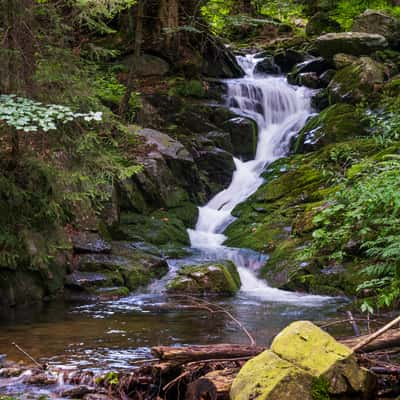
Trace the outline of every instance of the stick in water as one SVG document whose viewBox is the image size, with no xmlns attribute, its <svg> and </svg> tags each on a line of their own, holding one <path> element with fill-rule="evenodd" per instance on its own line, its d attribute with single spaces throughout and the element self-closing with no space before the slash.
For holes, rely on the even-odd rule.
<svg viewBox="0 0 400 400">
<path fill-rule="evenodd" d="M 18 345 L 14 342 L 12 342 L 12 345 L 18 350 L 22 353 L 34 363 L 41 369 L 44 370 L 46 369 L 45 366 L 42 365 L 28 353 L 24 350 Z"/>
</svg>

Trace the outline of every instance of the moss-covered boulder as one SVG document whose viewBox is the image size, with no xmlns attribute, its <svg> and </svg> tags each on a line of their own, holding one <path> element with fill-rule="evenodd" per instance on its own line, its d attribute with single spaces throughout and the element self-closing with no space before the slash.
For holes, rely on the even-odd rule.
<svg viewBox="0 0 400 400">
<path fill-rule="evenodd" d="M 317 38 L 315 43 L 320 54 L 324 57 L 331 58 L 338 53 L 344 53 L 357 56 L 368 55 L 378 50 L 382 50 L 388 47 L 388 43 L 384 36 L 378 34 L 374 34 L 359 32 L 342 32 L 340 33 L 328 33 Z"/>
<path fill-rule="evenodd" d="M 365 400 L 375 398 L 376 380 L 373 374 L 358 365 L 356 357 L 350 349 L 339 343 L 332 337 L 309 321 L 297 321 L 288 326 L 274 339 L 270 349 L 247 362 L 240 371 L 233 383 L 230 393 L 232 400 L 246 400 L 250 399 L 269 400 L 275 400 L 289 398 L 293 400 L 318 399 L 317 395 L 324 395 L 324 398 L 354 399 Z"/>
<path fill-rule="evenodd" d="M 310 392 L 310 388 L 312 384 L 312 376 L 305 371 L 278 356 L 270 350 L 267 350 L 256 357 L 250 360 L 244 365 L 235 379 L 231 387 L 230 396 L 231 400 L 247 400 L 251 399 L 264 400 L 281 400 L 286 399 L 297 400 L 313 400 Z"/>
<path fill-rule="evenodd" d="M 353 139 L 366 133 L 366 128 L 357 112 L 356 108 L 349 104 L 335 104 L 322 111 L 320 114 L 313 117 L 309 120 L 300 132 L 295 141 L 293 147 L 295 153 L 311 151 L 321 148 L 326 145 L 332 143 L 341 142 Z"/>
<path fill-rule="evenodd" d="M 231 295 L 235 294 L 240 288 L 241 283 L 239 275 L 235 265 L 230 261 L 222 261 L 220 262 L 210 263 L 199 265 L 188 265 L 183 267 L 179 270 L 177 276 L 167 285 L 167 290 L 172 293 L 190 293 L 206 295 L 214 295 L 218 294 Z"/>
<path fill-rule="evenodd" d="M 357 103 L 368 98 L 378 92 L 386 78 L 384 65 L 377 62 L 368 57 L 361 57 L 358 61 L 345 67 L 337 72 L 327 88 L 331 103 L 340 102 Z"/>
<path fill-rule="evenodd" d="M 379 34 L 383 36 L 388 40 L 389 44 L 393 47 L 398 48 L 400 41 L 400 20 L 397 18 L 384 12 L 375 10 L 367 10 L 357 17 L 354 21 L 352 28 L 353 31 L 358 32 L 362 32 L 375 34 Z"/>
</svg>

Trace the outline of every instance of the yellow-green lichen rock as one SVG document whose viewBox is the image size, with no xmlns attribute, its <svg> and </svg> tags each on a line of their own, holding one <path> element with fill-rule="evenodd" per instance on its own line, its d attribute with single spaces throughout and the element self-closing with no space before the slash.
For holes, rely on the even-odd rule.
<svg viewBox="0 0 400 400">
<path fill-rule="evenodd" d="M 301 400 L 317 400 L 322 387 L 325 394 L 323 398 L 370 400 L 375 399 L 375 379 L 373 375 L 358 365 L 355 355 L 349 348 L 339 343 L 331 336 L 310 322 L 306 321 L 297 321 L 285 328 L 274 340 L 270 349 L 247 362 L 240 371 L 233 383 L 230 394 L 232 400 L 276 400 L 280 399 Z"/>
<path fill-rule="evenodd" d="M 330 335 L 309 321 L 296 321 L 288 326 L 276 336 L 271 346 L 271 350 L 280 357 L 295 365 L 300 368 L 309 372 L 315 377 L 324 377 L 328 385 L 330 394 L 340 395 L 346 393 L 357 392 L 361 393 L 371 391 L 374 381 L 373 377 L 366 369 L 359 367 L 355 356 L 349 348 L 338 342 Z"/>
<path fill-rule="evenodd" d="M 254 358 L 248 361 L 240 371 L 232 385 L 230 396 L 232 400 L 276 400 L 291 399 L 312 400 L 311 390 L 312 382 L 312 376 L 307 372 L 284 360 L 271 351 L 267 350 Z"/>
</svg>

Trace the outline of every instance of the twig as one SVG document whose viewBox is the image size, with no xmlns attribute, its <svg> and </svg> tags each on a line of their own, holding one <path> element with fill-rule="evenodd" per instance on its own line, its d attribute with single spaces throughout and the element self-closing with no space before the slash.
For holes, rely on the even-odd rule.
<svg viewBox="0 0 400 400">
<path fill-rule="evenodd" d="M 43 365 L 42 365 L 28 353 L 24 350 L 18 345 L 14 342 L 12 342 L 12 345 L 18 350 L 22 353 L 39 367 L 40 369 L 45 370 L 46 370 L 46 367 Z"/>
<path fill-rule="evenodd" d="M 391 328 L 399 323 L 400 323 L 400 316 L 399 316 L 393 320 L 374 333 L 370 335 L 363 340 L 351 349 L 355 352 L 361 349 L 368 344 L 380 336 Z"/>
<path fill-rule="evenodd" d="M 251 346 L 256 346 L 256 341 L 252 334 L 248 330 L 243 324 L 228 311 L 220 305 L 211 303 L 203 299 L 196 298 L 188 295 L 175 295 L 172 297 L 185 298 L 189 300 L 195 304 L 196 308 L 205 309 L 212 313 L 217 312 L 221 312 L 225 314 L 235 323 L 239 326 L 239 327 L 245 334 L 248 338 Z M 219 311 L 212 310 L 212 307 L 213 307 Z"/>
</svg>

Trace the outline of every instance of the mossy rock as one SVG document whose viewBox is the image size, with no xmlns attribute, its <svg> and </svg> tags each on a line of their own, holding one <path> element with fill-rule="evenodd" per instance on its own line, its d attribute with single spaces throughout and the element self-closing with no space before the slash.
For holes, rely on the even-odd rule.
<svg viewBox="0 0 400 400">
<path fill-rule="evenodd" d="M 339 398 L 374 399 L 376 390 L 376 379 L 373 374 L 358 365 L 356 357 L 350 349 L 338 342 L 332 337 L 309 321 L 298 321 L 289 325 L 275 337 L 270 350 L 265 351 L 246 363 L 239 372 L 232 385 L 230 395 L 232 400 L 246 400 L 250 399 L 269 400 L 276 400 L 289 398 L 293 400 L 315 400 L 317 395 L 325 394 L 324 399 Z"/>
<path fill-rule="evenodd" d="M 338 71 L 333 78 L 327 88 L 331 103 L 340 102 L 352 103 L 354 104 L 360 102 L 365 99 L 371 100 L 370 97 L 378 92 L 385 80 L 385 70 L 384 65 L 377 62 L 368 57 L 361 57 L 358 61 L 353 63 Z"/>
<path fill-rule="evenodd" d="M 349 104 L 334 104 L 321 112 L 320 114 L 313 117 L 309 120 L 300 132 L 295 141 L 292 149 L 296 153 L 311 151 L 321 148 L 331 143 L 342 142 L 366 134 L 366 128 L 365 123 L 361 120 L 361 116 L 359 116 L 355 107 Z"/>
<path fill-rule="evenodd" d="M 167 290 L 172 293 L 190 293 L 206 295 L 223 295 L 233 295 L 239 290 L 241 284 L 239 275 L 235 265 L 230 261 L 222 261 L 220 262 L 210 263 L 199 265 L 188 265 L 183 267 L 179 270 L 177 276 L 167 285 Z"/>
<path fill-rule="evenodd" d="M 125 213 L 121 214 L 121 224 L 113 228 L 113 238 L 116 240 L 125 240 L 143 242 L 147 242 L 156 245 L 163 245 L 171 243 L 185 245 L 189 245 L 189 238 L 184 223 L 171 213 L 163 211 L 158 211 L 148 215 L 144 215 L 133 213 Z"/>
</svg>

